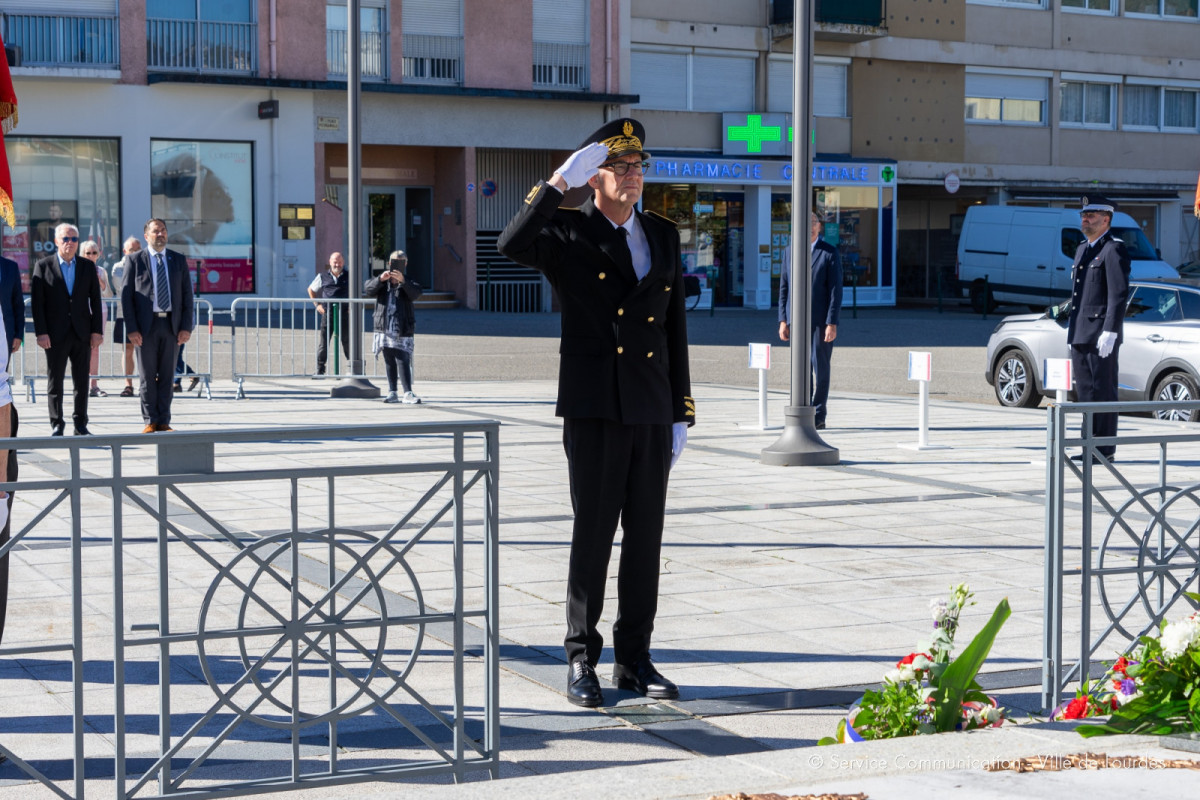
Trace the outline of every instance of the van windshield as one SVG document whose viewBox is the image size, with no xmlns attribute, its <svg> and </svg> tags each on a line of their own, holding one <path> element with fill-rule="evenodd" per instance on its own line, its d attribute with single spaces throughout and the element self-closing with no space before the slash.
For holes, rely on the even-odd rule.
<svg viewBox="0 0 1200 800">
<path fill-rule="evenodd" d="M 1124 243 L 1131 260 L 1159 260 L 1159 256 L 1140 228 L 1132 227 L 1113 227 L 1112 232 L 1115 237 L 1121 239 Z"/>
</svg>

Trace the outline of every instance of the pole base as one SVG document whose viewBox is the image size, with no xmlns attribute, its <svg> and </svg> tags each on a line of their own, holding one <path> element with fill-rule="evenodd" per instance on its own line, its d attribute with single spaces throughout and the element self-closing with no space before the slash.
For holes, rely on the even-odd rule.
<svg viewBox="0 0 1200 800">
<path fill-rule="evenodd" d="M 347 377 L 340 380 L 330 388 L 330 398 L 346 398 L 369 399 L 378 398 L 381 393 L 379 388 L 370 383 L 365 377 Z"/>
<path fill-rule="evenodd" d="M 761 451 L 760 463 L 777 466 L 811 466 L 834 465 L 840 463 L 840 453 L 821 439 L 815 427 L 815 409 L 811 406 L 787 406 L 784 411 L 785 416 L 784 432 L 776 442 Z"/>
</svg>

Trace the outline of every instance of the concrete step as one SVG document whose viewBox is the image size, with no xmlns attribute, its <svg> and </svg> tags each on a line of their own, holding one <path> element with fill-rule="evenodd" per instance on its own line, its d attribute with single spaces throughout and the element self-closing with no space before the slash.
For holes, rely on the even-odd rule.
<svg viewBox="0 0 1200 800">
<path fill-rule="evenodd" d="M 418 300 L 414 301 L 414 306 L 417 309 L 432 310 L 444 310 L 457 308 L 458 304 L 453 292 L 447 291 L 425 291 Z"/>
</svg>

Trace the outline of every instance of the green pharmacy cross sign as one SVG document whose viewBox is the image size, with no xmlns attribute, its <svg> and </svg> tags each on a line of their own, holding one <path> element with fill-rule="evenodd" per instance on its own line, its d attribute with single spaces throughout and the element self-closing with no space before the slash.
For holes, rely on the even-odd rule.
<svg viewBox="0 0 1200 800">
<path fill-rule="evenodd" d="M 747 115 L 747 121 L 746 125 L 736 126 L 732 125 L 728 127 L 727 140 L 731 142 L 745 142 L 748 153 L 762 153 L 762 142 L 781 142 L 782 130 L 781 126 L 768 126 L 762 124 L 762 115 Z M 789 140 L 791 132 L 789 128 Z"/>
<path fill-rule="evenodd" d="M 723 154 L 729 156 L 760 155 L 790 157 L 791 151 L 792 129 L 790 115 L 781 113 L 748 114 L 744 113 L 725 113 L 723 117 L 723 126 L 725 134 L 723 144 Z"/>
</svg>

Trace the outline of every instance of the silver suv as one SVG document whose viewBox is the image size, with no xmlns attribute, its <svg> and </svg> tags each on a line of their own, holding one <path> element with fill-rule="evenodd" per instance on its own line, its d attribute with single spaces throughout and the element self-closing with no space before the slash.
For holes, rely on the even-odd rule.
<svg viewBox="0 0 1200 800">
<path fill-rule="evenodd" d="M 1122 345 L 1119 351 L 1119 399 L 1134 401 L 1186 401 L 1200 399 L 1200 283 L 1176 280 L 1131 280 L 1129 302 L 1126 308 Z M 1066 340 L 1067 314 L 1066 306 L 1055 306 L 1040 314 L 1015 315 L 1004 318 L 988 340 L 986 377 L 1001 404 L 1012 407 L 1037 407 L 1043 395 L 1053 395 L 1042 387 L 1041 369 L 1045 358 L 1070 358 Z M 1200 421 L 1200 412 L 1175 411 L 1158 413 L 1159 418 Z"/>
</svg>

